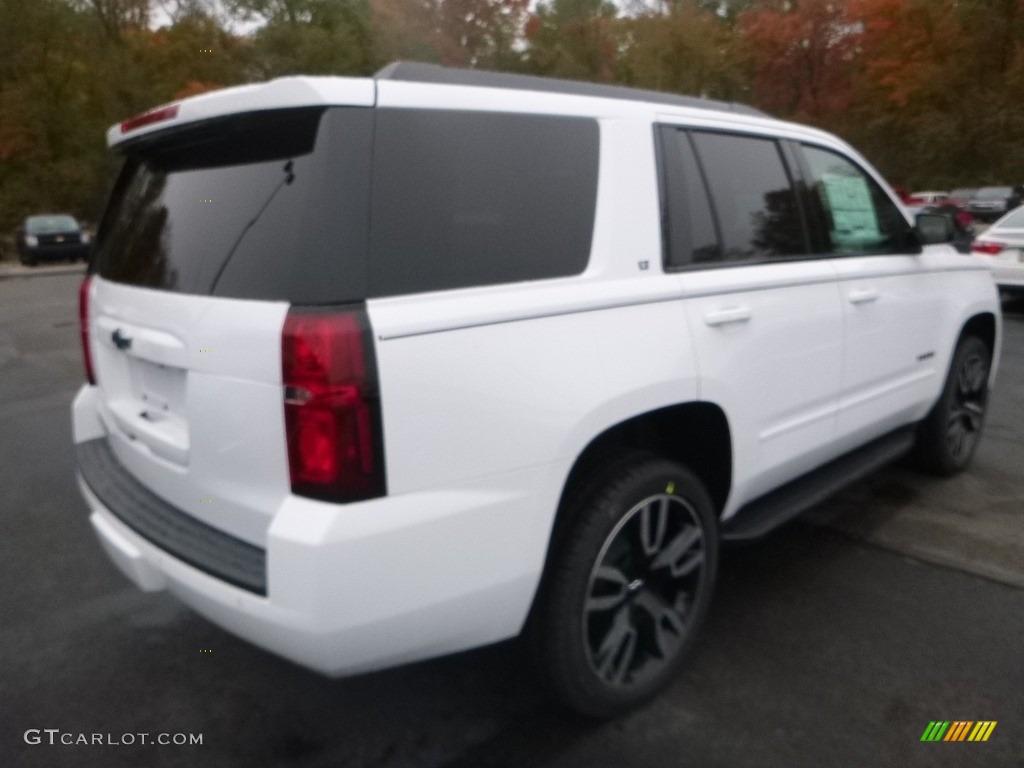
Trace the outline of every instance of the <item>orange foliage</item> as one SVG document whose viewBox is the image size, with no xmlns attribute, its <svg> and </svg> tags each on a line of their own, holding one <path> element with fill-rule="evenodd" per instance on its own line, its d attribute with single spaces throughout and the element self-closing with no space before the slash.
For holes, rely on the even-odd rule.
<svg viewBox="0 0 1024 768">
<path fill-rule="evenodd" d="M 842 112 L 852 99 L 849 75 L 858 37 L 858 28 L 847 15 L 845 4 L 828 0 L 803 0 L 799 3 L 759 2 L 740 15 L 739 19 L 753 74 L 753 90 L 756 103 L 776 114 L 813 120 Z"/>
<path fill-rule="evenodd" d="M 956 58 L 961 39 L 955 0 L 931 0 L 909 3 L 904 0 L 850 0 L 850 12 L 862 25 L 861 41 L 864 71 L 870 81 L 880 89 L 884 98 L 898 107 L 905 107 L 914 94 L 940 87 L 945 80 L 943 73 L 951 59 Z"/>
<path fill-rule="evenodd" d="M 185 85 L 174 94 L 174 100 L 178 100 L 219 89 L 224 87 L 222 84 L 202 81 L 193 79 L 188 81 Z"/>
</svg>

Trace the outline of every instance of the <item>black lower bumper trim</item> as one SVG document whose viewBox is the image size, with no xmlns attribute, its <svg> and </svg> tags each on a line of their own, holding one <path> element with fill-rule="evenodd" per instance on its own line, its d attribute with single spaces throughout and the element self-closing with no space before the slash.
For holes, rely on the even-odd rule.
<svg viewBox="0 0 1024 768">
<path fill-rule="evenodd" d="M 79 470 L 85 483 L 107 509 L 123 523 L 154 545 L 194 567 L 222 580 L 260 595 L 266 595 L 266 551 L 198 520 L 161 499 L 135 479 L 119 462 L 104 438 L 77 444 L 76 453 Z"/>
</svg>

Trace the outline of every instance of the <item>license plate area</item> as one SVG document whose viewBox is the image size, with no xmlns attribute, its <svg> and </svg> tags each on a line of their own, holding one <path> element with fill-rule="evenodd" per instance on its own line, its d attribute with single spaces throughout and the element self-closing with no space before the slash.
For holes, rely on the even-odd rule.
<svg viewBox="0 0 1024 768">
<path fill-rule="evenodd" d="M 152 411 L 163 417 L 176 417 L 183 420 L 185 413 L 187 372 L 183 369 L 136 358 L 131 356 L 128 363 L 131 392 L 142 410 Z"/>
</svg>

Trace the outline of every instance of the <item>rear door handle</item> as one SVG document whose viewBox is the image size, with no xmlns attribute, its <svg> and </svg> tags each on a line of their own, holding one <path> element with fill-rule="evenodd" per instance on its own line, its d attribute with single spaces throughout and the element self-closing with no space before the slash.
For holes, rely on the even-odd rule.
<svg viewBox="0 0 1024 768">
<path fill-rule="evenodd" d="M 876 301 L 879 297 L 879 293 L 877 289 L 873 288 L 866 288 L 864 289 L 854 289 L 849 292 L 848 298 L 851 303 L 859 305 Z"/>
<path fill-rule="evenodd" d="M 712 326 L 719 326 L 746 322 L 750 320 L 752 315 L 751 308 L 744 306 L 738 306 L 710 312 L 704 315 L 704 320 L 707 325 Z"/>
</svg>

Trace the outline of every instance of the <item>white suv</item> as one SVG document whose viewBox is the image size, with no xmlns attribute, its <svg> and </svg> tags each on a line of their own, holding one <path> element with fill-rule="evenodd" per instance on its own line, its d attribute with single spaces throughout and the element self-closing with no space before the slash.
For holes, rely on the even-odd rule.
<svg viewBox="0 0 1024 768">
<path fill-rule="evenodd" d="M 153 110 L 111 129 L 108 142 L 124 159 L 81 292 L 81 325 L 88 379 L 72 406 L 81 485 L 96 533 L 111 558 L 141 589 L 167 589 L 213 621 L 260 646 L 329 675 L 346 675 L 455 651 L 530 632 L 552 689 L 573 708 L 602 717 L 633 707 L 664 686 L 698 633 L 713 591 L 720 540 L 755 537 L 790 519 L 843 484 L 913 449 L 921 464 L 944 474 L 964 468 L 979 439 L 1001 334 L 998 297 L 986 265 L 947 246 L 946 218 L 924 214 L 912 226 L 893 194 L 863 158 L 836 137 L 731 104 L 593 85 L 399 63 L 368 79 L 298 77 L 216 92 Z"/>
</svg>

